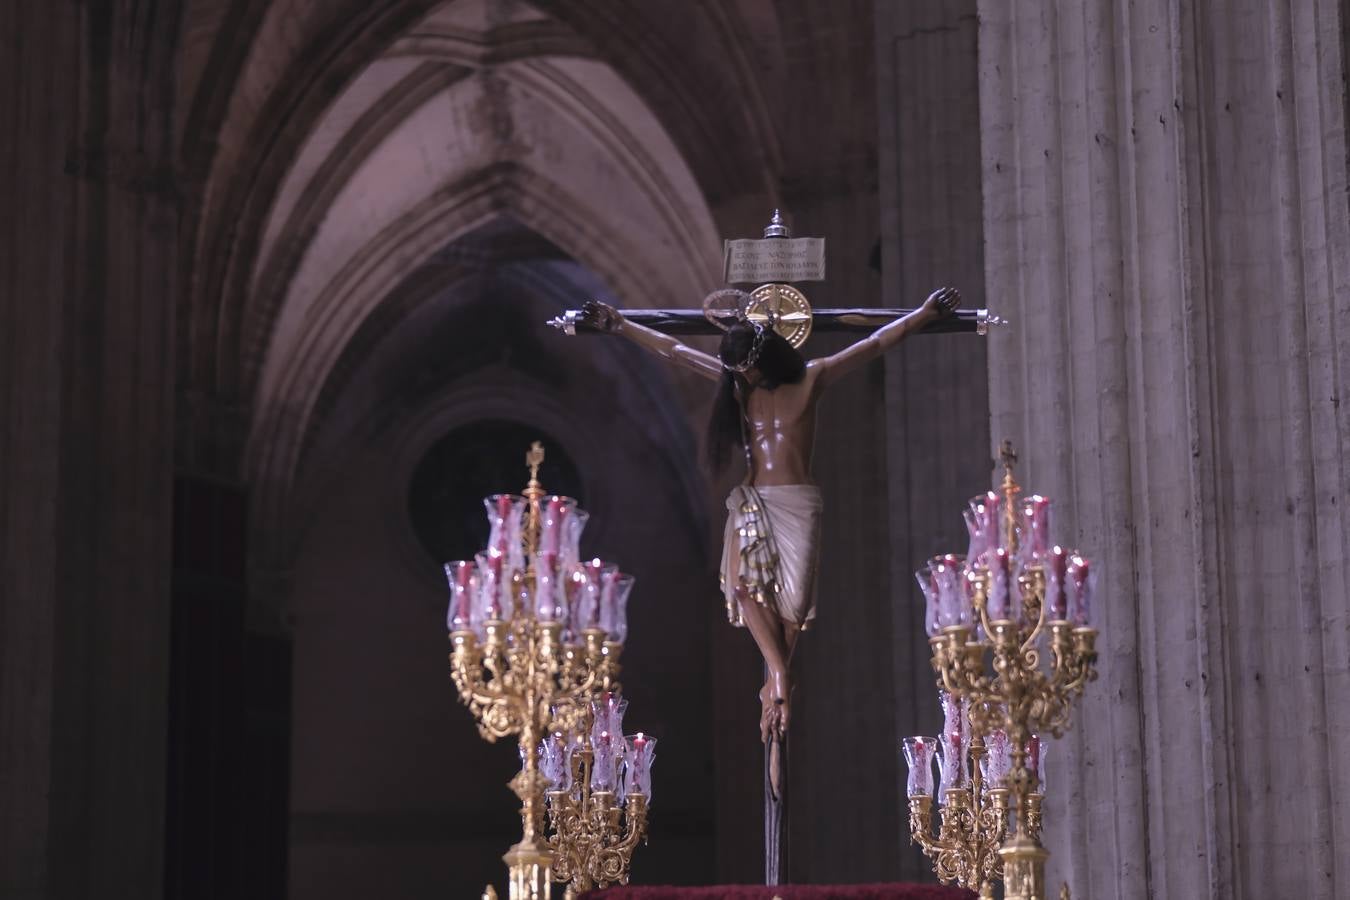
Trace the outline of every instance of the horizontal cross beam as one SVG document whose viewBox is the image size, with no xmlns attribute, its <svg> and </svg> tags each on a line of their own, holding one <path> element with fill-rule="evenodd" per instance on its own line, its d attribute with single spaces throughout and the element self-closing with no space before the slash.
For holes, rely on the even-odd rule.
<svg viewBox="0 0 1350 900">
<path fill-rule="evenodd" d="M 848 308 L 844 309 L 817 309 L 812 312 L 812 333 L 869 332 L 911 313 L 913 309 L 877 308 Z M 717 335 L 722 332 L 698 310 L 635 309 L 618 311 L 628 320 L 671 335 Z M 918 333 L 932 334 L 949 333 L 972 333 L 985 334 L 989 326 L 1007 324 L 1004 320 L 985 309 L 975 310 L 958 310 L 950 316 L 930 321 Z M 581 310 L 568 310 L 549 323 L 568 331 L 594 331 L 584 322 Z"/>
</svg>

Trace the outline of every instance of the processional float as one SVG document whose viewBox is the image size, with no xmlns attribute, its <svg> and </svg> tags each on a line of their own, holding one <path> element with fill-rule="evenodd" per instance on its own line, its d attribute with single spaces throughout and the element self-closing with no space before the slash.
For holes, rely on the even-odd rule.
<svg viewBox="0 0 1350 900">
<path fill-rule="evenodd" d="M 655 739 L 641 733 L 625 737 L 622 722 L 627 703 L 619 694 L 619 659 L 627 633 L 626 605 L 634 580 L 612 564 L 579 558 L 579 539 L 589 516 L 571 498 L 549 495 L 537 478 L 545 453 L 537 441 L 526 456 L 531 478 L 521 495 L 501 494 L 485 498 L 490 528 L 488 547 L 473 560 L 445 564 L 451 597 L 447 617 L 452 647 L 451 675 L 460 697 L 476 718 L 480 735 L 490 742 L 514 735 L 518 741 L 522 769 L 509 784 L 521 801 L 522 839 L 505 853 L 510 900 L 547 900 L 553 880 L 568 884 L 568 893 L 627 881 L 632 850 L 645 839 Z"/>
<path fill-rule="evenodd" d="M 906 738 L 911 837 L 933 861 L 938 877 L 993 897 L 993 884 L 1003 881 L 1005 900 L 1044 900 L 1045 849 L 1040 845 L 1045 733 L 1059 737 L 1068 726 L 1070 707 L 1095 676 L 1095 631 L 1088 622 L 1092 581 L 1083 555 L 1048 544 L 1049 501 L 1036 495 L 1019 501 L 1011 449 L 1005 445 L 1003 490 L 975 498 L 965 516 L 972 540 L 967 556 L 942 555 L 918 575 L 927 603 L 926 622 L 945 715 L 943 736 Z M 507 854 L 512 898 L 546 897 L 550 879 L 569 882 L 569 891 L 626 881 L 631 850 L 645 834 L 653 739 L 639 734 L 615 744 L 623 712 L 616 679 L 624 628 L 615 626 L 623 600 L 576 601 L 569 590 L 603 599 L 607 582 L 576 559 L 574 534 L 586 520 L 574 504 L 549 502 L 536 477 L 542 450 L 531 454 L 532 478 L 522 498 L 488 498 L 493 534 L 487 556 L 449 571 L 456 597 L 475 596 L 479 604 L 452 601 L 452 673 L 485 738 L 519 736 L 523 769 L 511 784 L 522 800 L 523 837 Z M 765 324 L 799 348 L 812 332 L 870 331 L 912 312 L 904 308 L 813 309 L 801 291 L 786 282 L 823 279 L 823 239 L 791 237 L 777 210 L 762 241 L 727 241 L 726 282 L 768 281 L 748 292 L 725 291 L 729 306 L 706 305 L 703 310 L 620 310 L 625 319 L 671 334 L 718 334 L 733 317 Z M 785 802 L 766 791 L 766 883 L 779 883 Z M 924 333 L 985 332 L 1005 321 L 983 309 L 958 313 L 925 326 Z M 569 333 L 588 328 L 582 310 L 567 310 L 549 323 Z M 541 840 L 545 807 L 555 834 Z M 939 834 L 932 835 L 934 796 L 939 804 Z M 498 595 L 511 598 L 509 607 L 480 599 Z M 933 762 L 941 771 L 939 788 L 933 790 Z M 570 526 L 548 524 L 572 514 Z M 560 570 L 550 553 L 569 561 Z M 522 535 L 500 538 L 519 525 Z"/>
</svg>

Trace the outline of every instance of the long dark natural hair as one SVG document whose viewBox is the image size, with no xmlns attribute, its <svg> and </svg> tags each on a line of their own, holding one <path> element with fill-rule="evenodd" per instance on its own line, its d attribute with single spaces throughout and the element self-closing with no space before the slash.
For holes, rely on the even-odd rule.
<svg viewBox="0 0 1350 900">
<path fill-rule="evenodd" d="M 736 392 L 736 379 L 741 378 L 743 391 L 752 390 L 751 385 L 737 374 L 724 368 L 709 419 L 705 451 L 707 465 L 713 475 L 719 474 L 726 466 L 731 449 L 743 445 L 742 412 Z M 766 327 L 761 351 L 753 367 L 761 376 L 754 389 L 773 389 L 782 384 L 797 383 L 804 377 L 806 367 L 804 358 L 789 342 L 771 328 Z M 725 366 L 742 366 L 750 354 L 756 338 L 756 328 L 748 322 L 737 322 L 722 337 L 718 355 Z"/>
</svg>

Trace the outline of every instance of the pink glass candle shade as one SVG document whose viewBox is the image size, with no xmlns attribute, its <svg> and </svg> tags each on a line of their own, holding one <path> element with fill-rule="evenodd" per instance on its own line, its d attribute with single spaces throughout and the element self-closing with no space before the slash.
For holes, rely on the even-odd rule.
<svg viewBox="0 0 1350 900">
<path fill-rule="evenodd" d="M 578 507 L 574 507 L 563 521 L 561 548 L 559 554 L 561 560 L 566 567 L 574 566 L 580 562 L 580 539 L 591 514 Z"/>
<path fill-rule="evenodd" d="M 563 734 L 557 733 L 551 735 L 539 745 L 539 768 L 541 773 L 549 782 L 549 791 L 569 791 L 571 787 L 571 746 Z"/>
<path fill-rule="evenodd" d="M 1064 621 L 1068 619 L 1068 600 L 1066 591 L 1067 567 L 1069 554 L 1061 547 L 1057 545 L 1047 554 L 1045 561 L 1046 609 L 1048 621 Z"/>
<path fill-rule="evenodd" d="M 1051 500 L 1040 495 L 1032 495 L 1021 500 L 1019 528 L 1020 533 L 1019 560 L 1023 565 L 1034 562 L 1038 562 L 1048 553 Z"/>
<path fill-rule="evenodd" d="M 978 560 L 984 549 L 984 537 L 981 531 L 976 511 L 972 509 L 967 509 L 962 512 L 964 521 L 968 531 L 969 539 L 967 558 L 971 560 Z"/>
<path fill-rule="evenodd" d="M 447 614 L 447 625 L 451 632 L 471 630 L 475 592 L 478 590 L 476 562 L 462 561 L 453 561 L 443 565 L 450 589 L 450 599 Z"/>
<path fill-rule="evenodd" d="M 624 779 L 624 794 L 645 794 L 649 804 L 652 798 L 651 769 L 654 760 L 656 739 L 639 731 L 636 735 L 625 738 Z"/>
<path fill-rule="evenodd" d="M 567 624 L 568 614 L 566 579 L 561 570 L 556 552 L 548 551 L 541 551 L 536 555 L 535 566 L 535 594 L 533 599 L 536 618 L 541 622 L 555 622 Z"/>
<path fill-rule="evenodd" d="M 987 551 L 999 545 L 998 522 L 998 497 L 992 491 L 972 498 L 969 502 L 969 508 L 963 513 L 970 538 L 969 551 L 966 558 L 973 564 L 979 561 Z"/>
<path fill-rule="evenodd" d="M 578 632 L 586 628 L 602 628 L 602 597 L 605 587 L 606 576 L 612 573 L 617 573 L 617 567 L 604 563 L 597 558 L 577 565 L 573 569 L 573 583 L 574 593 L 572 607 L 572 628 Z"/>
<path fill-rule="evenodd" d="M 521 498 L 508 494 L 495 494 L 484 498 L 490 529 L 487 548 L 490 552 L 494 551 L 501 555 L 505 555 L 511 536 L 511 517 L 518 508 L 515 503 Z"/>
<path fill-rule="evenodd" d="M 479 608 L 482 621 L 495 619 L 509 621 L 513 613 L 510 592 L 510 582 L 503 576 L 503 557 L 487 552 L 481 552 L 476 555 L 479 584 Z"/>
<path fill-rule="evenodd" d="M 622 762 L 623 750 L 622 737 L 614 735 L 607 731 L 602 731 L 592 739 L 593 760 L 590 786 L 592 791 L 604 791 L 615 792 L 618 786 L 619 766 Z"/>
<path fill-rule="evenodd" d="M 938 593 L 938 620 L 943 627 L 969 624 L 971 617 L 964 584 L 965 562 L 963 558 L 953 553 L 933 558 L 929 564 Z"/>
<path fill-rule="evenodd" d="M 601 694 L 600 698 L 592 702 L 592 716 L 591 739 L 593 743 L 598 740 L 601 734 L 622 735 L 623 719 L 629 702 L 616 693 L 607 691 Z"/>
<path fill-rule="evenodd" d="M 915 577 L 923 593 L 925 600 L 924 625 L 926 634 L 931 637 L 937 634 L 942 626 L 939 614 L 939 593 L 935 577 L 931 568 L 926 568 L 915 572 Z"/>
<path fill-rule="evenodd" d="M 940 736 L 937 756 L 940 780 L 939 803 L 944 806 L 947 804 L 947 792 L 954 789 L 961 789 L 969 787 L 969 775 L 967 765 L 967 748 L 963 739 L 955 739 L 948 735 Z"/>
<path fill-rule="evenodd" d="M 494 494 L 484 499 L 490 528 L 487 553 L 503 558 L 503 576 L 508 579 L 523 569 L 522 527 L 526 502 L 522 496 L 508 494 Z"/>
<path fill-rule="evenodd" d="M 1044 762 L 1047 745 L 1037 734 L 1033 734 L 1029 737 L 1026 747 L 1026 758 L 1025 765 L 1032 778 L 1031 786 L 1032 790 L 1043 793 L 1045 784 Z"/>
<path fill-rule="evenodd" d="M 1012 617 L 1011 577 L 1010 558 L 1005 548 L 997 547 L 987 553 L 985 557 L 989 571 L 989 586 L 986 602 L 987 615 L 991 621 L 1004 620 Z"/>
<path fill-rule="evenodd" d="M 608 640 L 621 644 L 626 642 L 628 628 L 627 617 L 627 606 L 635 581 L 634 576 L 619 572 L 617 567 L 610 567 L 612 571 L 607 569 L 604 578 L 604 584 L 601 599 L 601 612 L 600 627 L 606 631 Z"/>
<path fill-rule="evenodd" d="M 935 751 L 937 746 L 937 739 L 932 737 L 916 736 L 903 739 L 902 745 L 904 755 L 908 768 L 906 788 L 908 797 L 931 797 L 933 792 L 933 767 Z"/>
<path fill-rule="evenodd" d="M 1068 600 L 1068 618 L 1076 627 L 1089 627 L 1092 619 L 1091 606 L 1093 582 L 1089 561 L 1075 551 L 1070 556 L 1067 564 L 1065 590 Z"/>
<path fill-rule="evenodd" d="M 1006 780 L 1011 770 L 1011 746 L 1007 733 L 1001 730 L 994 730 L 985 737 L 987 753 L 981 764 L 982 772 L 986 787 L 992 788 L 1005 787 Z"/>
<path fill-rule="evenodd" d="M 567 521 L 576 507 L 576 502 L 570 498 L 556 495 L 544 498 L 540 503 L 540 530 L 538 552 L 551 552 L 556 554 L 560 551 L 567 528 Z"/>
<path fill-rule="evenodd" d="M 966 701 L 958 696 L 944 691 L 939 693 L 940 704 L 942 708 L 944 721 L 943 735 L 952 735 L 964 739 L 966 732 Z"/>
<path fill-rule="evenodd" d="M 968 741 L 965 702 L 960 698 L 944 692 L 940 695 L 944 714 L 944 730 L 939 739 L 940 804 L 945 805 L 947 790 L 969 787 L 968 756 Z"/>
</svg>

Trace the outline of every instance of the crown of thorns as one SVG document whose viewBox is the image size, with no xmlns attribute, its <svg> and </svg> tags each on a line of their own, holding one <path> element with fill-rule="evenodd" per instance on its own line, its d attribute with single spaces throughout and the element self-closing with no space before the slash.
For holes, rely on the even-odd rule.
<svg viewBox="0 0 1350 900">
<path fill-rule="evenodd" d="M 751 347 L 745 358 L 739 363 L 735 364 L 723 363 L 725 369 L 738 374 L 746 372 L 755 366 L 761 354 L 768 336 L 768 330 L 764 325 L 758 322 L 752 322 L 741 316 L 741 320 L 752 326 L 754 330 L 754 336 Z"/>
</svg>

